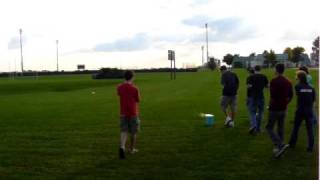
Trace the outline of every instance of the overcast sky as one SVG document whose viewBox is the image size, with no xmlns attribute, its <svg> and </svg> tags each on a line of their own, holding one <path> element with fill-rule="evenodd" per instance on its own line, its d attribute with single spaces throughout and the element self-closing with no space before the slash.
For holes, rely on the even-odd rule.
<svg viewBox="0 0 320 180">
<path fill-rule="evenodd" d="M 227 53 L 247 55 L 253 52 L 260 53 L 264 50 L 274 49 L 277 53 L 281 53 L 285 47 L 303 46 L 307 52 L 311 53 L 311 43 L 320 33 L 320 0 L 194 0 L 74 0 L 2 0 L 0 4 L 0 71 L 7 71 L 20 70 L 19 28 L 23 28 L 23 49 L 25 70 L 56 70 L 56 40 L 59 40 L 60 70 L 75 70 L 77 64 L 85 64 L 87 69 L 97 69 L 101 67 L 139 68 L 150 67 L 166 67 L 170 65 L 167 59 L 167 50 L 172 49 L 176 51 L 177 64 L 181 67 L 185 64 L 201 65 L 201 46 L 205 44 L 205 23 L 208 23 L 209 37 L 209 55 L 220 59 Z"/>
</svg>

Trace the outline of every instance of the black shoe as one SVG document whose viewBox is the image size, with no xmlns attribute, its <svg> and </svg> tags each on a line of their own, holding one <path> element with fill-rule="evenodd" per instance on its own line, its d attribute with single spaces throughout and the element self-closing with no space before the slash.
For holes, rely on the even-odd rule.
<svg viewBox="0 0 320 180">
<path fill-rule="evenodd" d="M 255 127 L 251 127 L 249 130 L 249 134 L 254 135 L 255 135 L 256 131 L 256 128 Z"/>
<path fill-rule="evenodd" d="M 125 159 L 125 153 L 124 149 L 120 148 L 119 149 L 119 159 Z"/>
<path fill-rule="evenodd" d="M 274 154 L 275 158 L 278 158 L 282 156 L 280 155 L 284 155 L 283 154 L 289 146 L 288 144 L 283 144 L 285 145 L 280 146 L 282 147 L 278 150 L 279 151 Z"/>
<path fill-rule="evenodd" d="M 313 148 L 307 148 L 307 152 L 312 153 L 313 152 Z"/>
</svg>

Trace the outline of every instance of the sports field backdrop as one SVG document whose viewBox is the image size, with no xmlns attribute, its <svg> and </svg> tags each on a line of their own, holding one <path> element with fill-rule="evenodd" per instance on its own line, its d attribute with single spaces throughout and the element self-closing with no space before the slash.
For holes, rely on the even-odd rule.
<svg viewBox="0 0 320 180">
<path fill-rule="evenodd" d="M 219 72 L 177 73 L 177 80 L 169 81 L 169 73 L 136 73 L 136 83 L 140 89 L 142 98 L 140 106 L 142 126 L 138 139 L 138 148 L 140 152 L 134 155 L 128 155 L 126 160 L 118 160 L 119 135 L 118 98 L 116 94 L 116 86 L 123 80 L 92 80 L 89 75 L 62 76 L 49 76 L 36 79 L 31 77 L 12 80 L 5 78 L 0 79 L 0 142 L 0 179 L 154 179 L 235 179 L 270 180 L 285 179 L 298 180 L 317 179 L 317 166 L 318 148 L 312 153 L 306 153 L 306 132 L 304 124 L 301 128 L 297 146 L 295 150 L 289 150 L 278 161 L 272 157 L 272 143 L 265 131 L 257 136 L 249 136 L 248 131 L 249 125 L 246 104 L 246 89 L 245 82 L 247 75 L 246 70 L 234 70 L 239 76 L 241 84 L 239 92 L 238 113 L 235 122 L 235 128 L 225 128 L 223 115 L 219 106 L 221 91 Z M 290 104 L 285 126 L 287 142 L 292 129 L 296 98 Z M 199 117 L 199 113 L 210 113 L 215 115 L 216 119 L 215 125 L 209 128 L 204 126 L 204 120 Z M 295 85 L 295 70 L 289 70 L 285 73 Z M 318 83 L 317 71 L 310 70 L 318 93 Z M 273 75 L 273 70 L 264 71 L 270 79 Z M 269 99 L 269 94 L 266 90 L 266 103 Z M 266 124 L 267 112 L 262 124 Z M 316 147 L 319 139 L 316 138 Z"/>
</svg>

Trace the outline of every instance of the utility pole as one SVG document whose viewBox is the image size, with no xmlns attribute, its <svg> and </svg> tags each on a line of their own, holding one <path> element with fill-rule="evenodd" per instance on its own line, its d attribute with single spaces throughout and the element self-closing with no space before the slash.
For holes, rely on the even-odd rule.
<svg viewBox="0 0 320 180">
<path fill-rule="evenodd" d="M 202 67 L 204 64 L 204 46 L 201 46 L 202 54 Z"/>
<path fill-rule="evenodd" d="M 207 55 L 207 63 L 209 61 L 209 57 L 208 44 L 208 25 L 206 22 L 205 26 L 206 30 L 206 41 Z"/>
<path fill-rule="evenodd" d="M 23 57 L 22 42 L 22 30 L 20 27 L 19 31 L 20 37 L 20 46 L 21 60 L 21 70 L 22 76 L 24 71 L 23 64 Z"/>
<path fill-rule="evenodd" d="M 320 36 L 318 36 L 318 48 L 317 46 L 318 50 L 318 64 L 319 66 L 320 58 Z M 320 73 L 320 72 L 319 71 L 319 73 Z M 320 130 L 319 131 L 320 133 Z"/>
<path fill-rule="evenodd" d="M 60 41 L 56 40 L 56 62 L 57 68 L 57 72 L 59 72 L 59 57 L 58 46 L 59 42 Z"/>
</svg>

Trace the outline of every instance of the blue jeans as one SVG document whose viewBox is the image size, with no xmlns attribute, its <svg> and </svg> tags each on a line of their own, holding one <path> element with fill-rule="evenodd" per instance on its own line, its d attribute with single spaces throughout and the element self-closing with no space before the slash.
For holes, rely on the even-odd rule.
<svg viewBox="0 0 320 180">
<path fill-rule="evenodd" d="M 260 129 L 261 123 L 264 111 L 264 97 L 257 98 L 249 97 L 247 99 L 247 105 L 250 117 L 250 125 L 253 129 L 254 127 L 259 133 Z"/>
<path fill-rule="evenodd" d="M 279 148 L 284 145 L 284 122 L 286 115 L 286 111 L 269 111 L 269 115 L 268 122 L 267 121 L 266 129 L 274 145 L 278 147 Z M 274 132 L 274 127 L 277 126 L 277 132 Z"/>
</svg>

